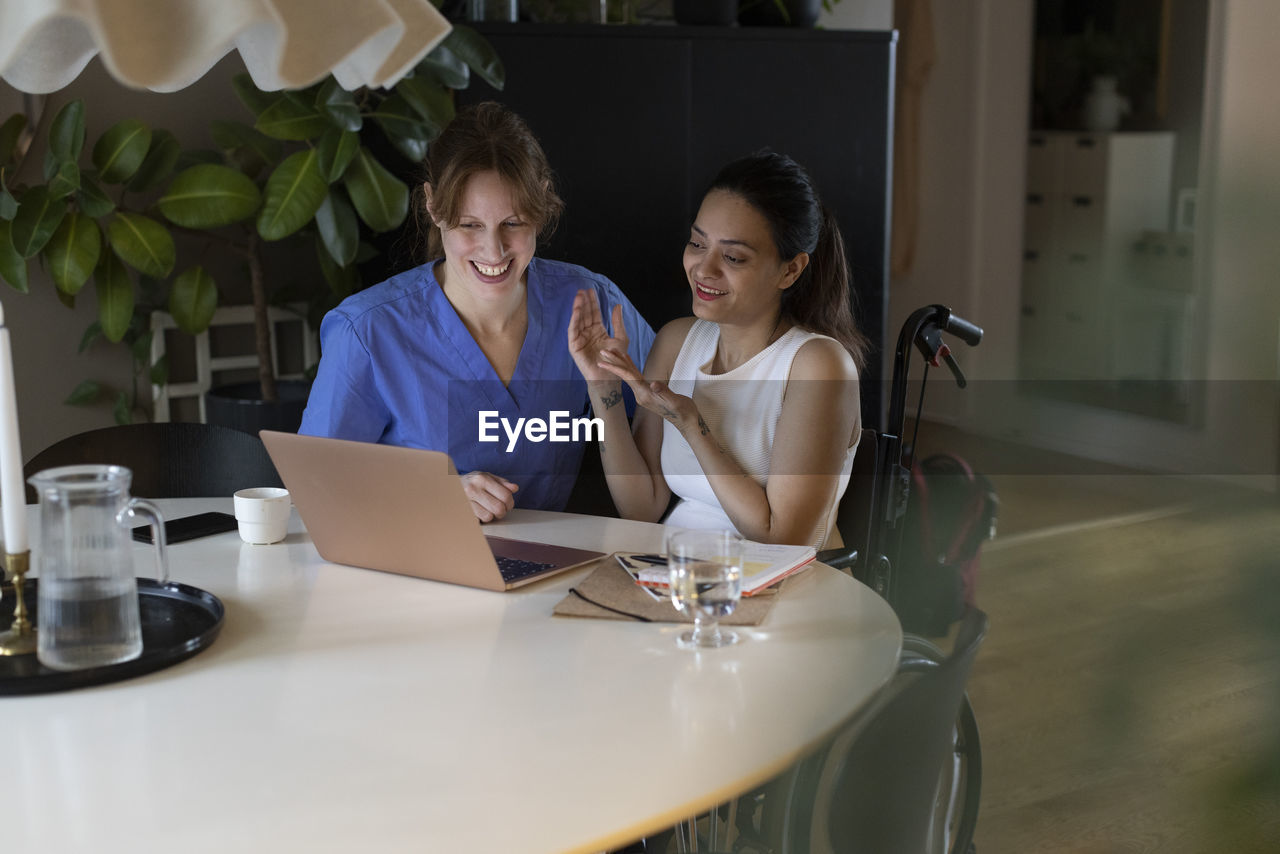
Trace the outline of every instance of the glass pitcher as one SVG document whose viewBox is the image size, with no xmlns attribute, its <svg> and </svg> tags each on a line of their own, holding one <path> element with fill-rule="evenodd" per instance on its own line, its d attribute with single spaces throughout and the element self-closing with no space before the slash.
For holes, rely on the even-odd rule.
<svg viewBox="0 0 1280 854">
<path fill-rule="evenodd" d="M 149 502 L 129 496 L 132 471 L 115 465 L 79 465 L 43 470 L 28 479 L 38 492 L 40 507 L 39 535 L 33 559 L 38 574 L 37 615 L 37 658 L 43 666 L 59 670 L 73 670 L 115 664 L 137 658 L 143 650 L 131 530 L 134 517 L 142 517 L 150 524 L 155 544 L 158 581 L 168 582 L 163 520 L 157 508 Z"/>
</svg>

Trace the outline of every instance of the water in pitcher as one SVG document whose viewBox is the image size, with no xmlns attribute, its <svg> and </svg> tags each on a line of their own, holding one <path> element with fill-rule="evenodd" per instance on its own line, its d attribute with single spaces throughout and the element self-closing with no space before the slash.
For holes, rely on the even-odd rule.
<svg viewBox="0 0 1280 854">
<path fill-rule="evenodd" d="M 142 650 L 142 636 L 137 615 L 138 595 L 132 579 L 105 578 L 41 580 L 40 585 L 41 607 L 41 632 L 50 632 L 46 651 L 40 660 L 44 665 L 57 670 L 72 670 L 120 663 L 138 657 Z"/>
</svg>

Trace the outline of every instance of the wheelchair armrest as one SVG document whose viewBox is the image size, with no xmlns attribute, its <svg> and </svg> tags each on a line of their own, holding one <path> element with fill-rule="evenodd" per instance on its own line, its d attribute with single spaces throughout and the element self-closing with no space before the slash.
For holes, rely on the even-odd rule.
<svg viewBox="0 0 1280 854">
<path fill-rule="evenodd" d="M 851 574 L 857 565 L 859 554 L 857 549 L 836 548 L 819 551 L 816 556 L 817 560 L 839 570 Z"/>
</svg>

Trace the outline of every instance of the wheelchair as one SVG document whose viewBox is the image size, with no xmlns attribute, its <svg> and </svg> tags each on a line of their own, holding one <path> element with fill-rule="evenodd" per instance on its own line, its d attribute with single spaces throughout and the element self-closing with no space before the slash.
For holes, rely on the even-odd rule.
<svg viewBox="0 0 1280 854">
<path fill-rule="evenodd" d="M 910 488 L 914 437 L 904 454 L 909 365 L 912 349 L 918 350 L 926 365 L 914 424 L 918 426 L 929 367 L 947 366 L 961 389 L 968 383 L 942 334 L 954 336 L 970 346 L 978 346 L 984 333 L 980 327 L 952 313 L 948 307 L 935 304 L 916 309 L 904 322 L 896 344 L 891 383 L 889 409 L 884 432 L 865 429 L 856 454 L 850 484 L 838 512 L 837 524 L 847 547 L 819 552 L 818 559 L 863 581 L 898 610 L 902 602 L 894 583 L 894 567 L 901 549 L 903 524 Z M 979 808 L 982 772 L 980 737 L 976 717 L 967 695 L 963 698 L 955 727 L 953 762 L 944 770 L 939 785 L 936 826 L 949 854 L 968 854 L 975 851 L 973 840 Z M 908 634 L 904 638 L 900 670 L 939 665 L 947 656 L 930 639 Z"/>
</svg>

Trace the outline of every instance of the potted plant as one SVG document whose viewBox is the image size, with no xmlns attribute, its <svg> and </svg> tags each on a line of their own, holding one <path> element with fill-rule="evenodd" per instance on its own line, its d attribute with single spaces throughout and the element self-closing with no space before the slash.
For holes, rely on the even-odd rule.
<svg viewBox="0 0 1280 854">
<path fill-rule="evenodd" d="M 86 146 L 85 103 L 73 100 L 62 107 L 49 125 L 41 182 L 16 186 L 11 183 L 24 119 L 16 115 L 0 126 L 0 276 L 20 293 L 28 291 L 30 263 L 42 263 L 64 303 L 72 306 L 92 279 L 99 315 L 82 337 L 81 350 L 100 338 L 129 347 L 135 367 L 129 393 L 86 380 L 67 401 L 82 404 L 111 399 L 116 422 L 126 423 L 147 412 L 147 385 L 167 383 L 168 364 L 151 362 L 151 311 L 167 310 L 180 330 L 194 335 L 206 330 L 224 294 L 207 265 L 190 260 L 212 244 L 243 259 L 254 309 L 260 399 L 273 402 L 279 396 L 270 356 L 269 305 L 304 303 L 314 328 L 326 310 L 364 285 L 357 265 L 372 252 L 370 237 L 399 228 L 407 216 L 410 193 L 408 174 L 454 113 L 452 91 L 467 87 L 472 71 L 498 89 L 504 84 L 503 65 L 487 41 L 468 26 L 458 25 L 411 73 L 388 89 L 344 90 L 331 76 L 304 90 L 267 93 L 256 88 L 246 73 L 234 77 L 233 85 L 252 121 L 215 120 L 210 129 L 218 151 L 184 149 L 173 134 L 133 118 L 120 121 Z M 311 243 L 315 269 L 292 288 L 270 287 L 264 275 L 266 257 L 289 243 L 297 255 L 297 243 Z M 385 163 L 392 150 L 404 158 L 403 163 Z"/>
<path fill-rule="evenodd" d="M 738 22 L 747 26 L 791 26 L 809 28 L 815 25 L 823 8 L 831 11 L 831 5 L 840 0 L 741 0 L 738 15 Z"/>
</svg>

